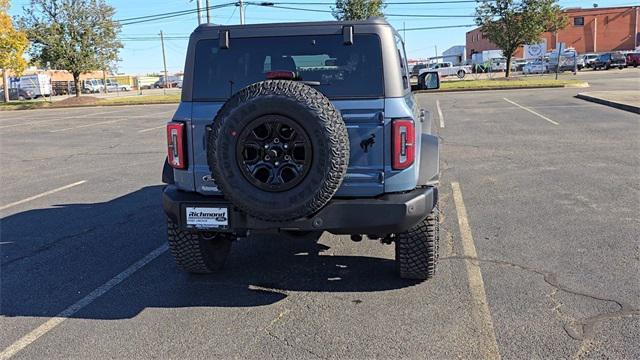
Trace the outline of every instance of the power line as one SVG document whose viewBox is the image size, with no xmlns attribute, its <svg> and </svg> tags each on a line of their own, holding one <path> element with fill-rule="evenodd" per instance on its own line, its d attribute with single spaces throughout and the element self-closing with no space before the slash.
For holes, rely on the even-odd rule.
<svg viewBox="0 0 640 360">
<path fill-rule="evenodd" d="M 197 14 L 199 9 L 190 9 L 188 10 L 176 11 L 172 12 L 160 13 L 151 15 L 115 20 L 123 26 L 129 25 L 160 20 L 175 17 L 193 14 Z M 209 9 L 217 9 L 230 6 L 235 6 L 236 2 L 230 2 L 217 5 L 206 7 Z"/>
<path fill-rule="evenodd" d="M 474 15 L 464 15 L 460 14 L 450 15 L 438 15 L 416 14 L 395 14 L 385 13 L 384 16 L 389 17 L 403 17 L 432 18 L 459 18 L 463 17 L 474 18 Z M 276 5 L 272 5 L 273 3 L 247 3 L 247 5 L 253 5 L 288 10 L 301 11 L 321 13 L 334 13 L 330 10 L 315 9 L 292 7 Z"/>
<path fill-rule="evenodd" d="M 416 31 L 433 30 L 454 28 L 458 28 L 473 27 L 478 26 L 475 24 L 462 24 L 458 25 L 435 26 L 427 27 L 421 27 L 407 28 L 403 31 Z M 157 41 L 159 36 L 155 36 L 137 37 L 121 37 L 120 40 L 127 41 Z M 189 39 L 189 36 L 165 36 L 163 40 L 182 40 Z"/>
<path fill-rule="evenodd" d="M 416 1 L 386 2 L 385 5 L 418 5 L 441 4 L 467 3 L 475 3 L 479 1 L 473 0 L 438 0 L 436 1 Z M 335 6 L 335 2 L 281 2 L 272 2 L 273 4 L 280 5 L 331 5 Z"/>
<path fill-rule="evenodd" d="M 403 29 L 406 31 L 410 31 L 429 30 L 435 30 L 439 29 L 456 28 L 473 27 L 478 26 L 475 24 L 468 24 L 464 25 L 454 25 L 442 26 L 424 27 L 420 27 Z"/>
</svg>

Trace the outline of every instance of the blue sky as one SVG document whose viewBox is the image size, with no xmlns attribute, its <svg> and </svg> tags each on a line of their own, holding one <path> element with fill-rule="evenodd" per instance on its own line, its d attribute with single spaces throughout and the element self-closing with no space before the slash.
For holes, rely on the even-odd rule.
<svg viewBox="0 0 640 360">
<path fill-rule="evenodd" d="M 169 39 L 165 41 L 168 71 L 171 73 L 183 70 L 187 39 L 170 39 L 188 35 L 198 23 L 195 13 L 182 16 L 155 21 L 123 26 L 121 36 L 125 41 L 120 56 L 122 60 L 118 63 L 118 72 L 130 74 L 142 74 L 162 71 L 162 54 L 158 35 L 161 29 Z M 474 27 L 407 31 L 405 42 L 409 59 L 435 56 L 436 46 L 439 54 L 453 45 L 464 45 L 466 32 Z M 196 8 L 196 0 L 106 0 L 116 9 L 116 20 Z M 245 23 L 255 23 L 332 20 L 331 13 L 301 11 L 251 5 L 246 5 L 245 10 Z M 387 0 L 388 5 L 384 13 L 403 15 L 473 15 L 476 4 L 471 2 L 451 4 L 393 4 L 401 0 Z M 402 29 L 473 24 L 473 17 L 431 18 L 423 18 L 392 16 L 387 20 L 402 33 Z M 212 10 L 212 22 L 223 24 L 239 24 L 238 8 L 234 5 Z M 632 1 L 618 0 L 583 1 L 569 0 L 560 0 L 561 7 L 591 7 L 595 1 L 600 7 L 638 4 Z M 285 6 L 328 11 L 331 7 L 332 0 L 269 0 L 275 3 L 282 2 L 294 2 L 299 4 Z M 28 4 L 30 0 L 13 0 L 10 15 L 22 14 L 22 6 Z M 210 0 L 210 6 L 229 3 L 233 0 Z M 403 0 L 404 3 L 420 0 Z M 317 5 L 311 3 L 323 3 Z"/>
</svg>

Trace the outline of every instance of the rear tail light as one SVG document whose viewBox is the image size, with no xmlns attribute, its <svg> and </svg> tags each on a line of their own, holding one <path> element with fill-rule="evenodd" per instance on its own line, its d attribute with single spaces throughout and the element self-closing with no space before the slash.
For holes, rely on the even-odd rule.
<svg viewBox="0 0 640 360">
<path fill-rule="evenodd" d="M 292 71 L 286 71 L 277 70 L 273 71 L 270 71 L 265 74 L 267 79 L 272 80 L 294 80 L 296 77 L 296 73 Z"/>
<path fill-rule="evenodd" d="M 395 170 L 399 170 L 406 169 L 414 163 L 415 155 L 415 129 L 413 120 L 409 119 L 396 119 L 392 121 L 392 168 Z"/>
<path fill-rule="evenodd" d="M 168 161 L 169 165 L 176 169 L 182 169 L 186 168 L 186 151 L 185 146 L 186 144 L 184 130 L 186 124 L 179 122 L 171 122 L 167 124 L 167 134 L 168 156 Z"/>
</svg>

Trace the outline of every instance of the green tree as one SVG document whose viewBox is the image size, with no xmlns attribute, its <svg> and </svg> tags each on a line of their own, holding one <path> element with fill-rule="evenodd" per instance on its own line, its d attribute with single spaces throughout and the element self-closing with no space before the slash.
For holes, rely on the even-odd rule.
<svg viewBox="0 0 640 360">
<path fill-rule="evenodd" d="M 80 96 L 81 90 L 79 78 L 82 73 L 98 70 L 110 70 L 118 59 L 118 54 L 123 45 L 118 39 L 120 25 L 113 18 L 115 12 L 114 8 L 106 4 L 104 0 L 32 0 L 29 8 L 25 8 L 26 14 L 20 18 L 20 24 L 26 31 L 29 38 L 32 42 L 30 53 L 32 59 L 42 64 L 47 64 L 51 67 L 68 71 L 72 74 L 76 91 L 76 96 Z"/>
<path fill-rule="evenodd" d="M 503 50 L 503 54 L 507 60 L 506 77 L 510 76 L 512 58 L 519 47 L 528 44 L 539 42 L 543 32 L 549 31 L 553 32 L 565 28 L 567 20 L 556 0 L 501 0 L 489 1 L 479 0 L 476 10 L 476 23 L 481 29 L 483 36 Z"/>
<path fill-rule="evenodd" d="M 3 89 L 5 101 L 9 102 L 8 89 L 8 70 L 12 70 L 18 75 L 23 71 L 26 66 L 26 62 L 23 55 L 29 44 L 26 34 L 15 29 L 11 18 L 8 14 L 9 4 L 9 0 L 0 0 L 0 67 L 3 72 Z"/>
<path fill-rule="evenodd" d="M 371 16 L 384 16 L 383 11 L 384 7 L 386 7 L 383 0 L 336 0 L 336 6 L 332 9 L 333 15 L 337 20 L 364 20 Z"/>
</svg>

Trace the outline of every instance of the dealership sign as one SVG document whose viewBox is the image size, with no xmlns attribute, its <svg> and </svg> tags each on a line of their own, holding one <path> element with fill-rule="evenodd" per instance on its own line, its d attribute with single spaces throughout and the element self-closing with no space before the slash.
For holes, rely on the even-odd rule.
<svg viewBox="0 0 640 360">
<path fill-rule="evenodd" d="M 529 59 L 540 58 L 544 56 L 546 52 L 546 41 L 538 44 L 530 44 L 524 45 L 524 55 L 525 59 Z"/>
</svg>

